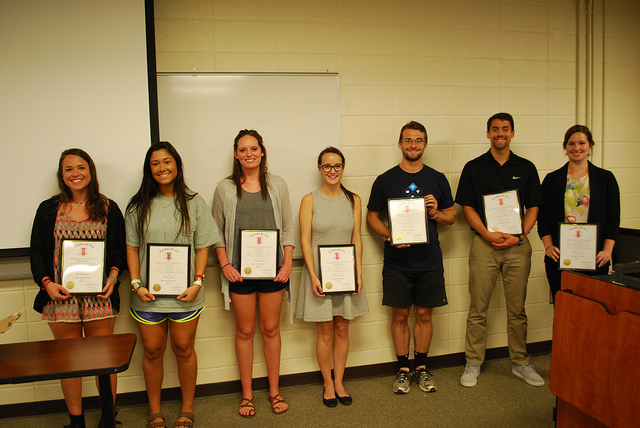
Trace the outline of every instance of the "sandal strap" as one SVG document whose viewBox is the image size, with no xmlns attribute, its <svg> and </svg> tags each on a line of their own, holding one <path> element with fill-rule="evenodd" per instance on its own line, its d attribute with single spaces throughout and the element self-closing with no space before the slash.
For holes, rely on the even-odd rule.
<svg viewBox="0 0 640 428">
<path fill-rule="evenodd" d="M 254 398 L 248 399 L 250 398 L 241 397 L 240 405 L 239 405 L 238 409 L 238 413 L 243 417 L 250 418 L 254 416 L 255 416 L 255 406 L 253 402 Z M 240 410 L 246 408 L 250 409 L 248 414 L 245 415 L 240 413 Z"/>
<path fill-rule="evenodd" d="M 249 399 L 244 397 L 242 397 L 241 400 L 241 405 L 243 401 L 244 401 L 248 402 L 243 405 L 248 405 L 250 403 L 251 405 L 255 404 L 253 402 L 254 398 Z"/>
<path fill-rule="evenodd" d="M 167 427 L 166 421 L 162 413 L 155 413 L 150 415 L 149 415 L 147 419 L 148 423 L 148 428 L 158 428 Z M 162 421 L 158 422 L 150 422 L 157 418 L 162 418 Z"/>
<path fill-rule="evenodd" d="M 274 396 L 269 396 L 269 399 L 273 413 L 277 414 L 281 414 L 288 410 L 288 408 L 283 408 L 279 406 L 279 404 L 283 404 L 287 405 L 286 401 L 281 393 L 279 393 Z"/>
<path fill-rule="evenodd" d="M 148 422 L 151 422 L 153 419 L 160 418 L 164 419 L 164 417 L 162 413 L 158 412 L 159 413 L 150 414 L 147 418 Z"/>
<path fill-rule="evenodd" d="M 176 420 L 175 425 L 174 423 L 174 428 L 179 427 L 192 427 L 194 422 L 194 416 L 193 412 L 180 412 L 178 416 L 178 420 L 181 417 L 187 418 L 187 420 L 181 420 L 183 421 Z"/>
<path fill-rule="evenodd" d="M 180 412 L 178 416 L 178 418 L 180 417 L 184 417 L 190 419 L 193 423 L 194 419 L 194 413 L 192 412 Z"/>
<path fill-rule="evenodd" d="M 274 396 L 270 396 L 269 399 L 271 403 L 272 407 L 277 404 L 281 403 L 286 402 L 284 398 L 281 393 L 279 393 Z"/>
</svg>

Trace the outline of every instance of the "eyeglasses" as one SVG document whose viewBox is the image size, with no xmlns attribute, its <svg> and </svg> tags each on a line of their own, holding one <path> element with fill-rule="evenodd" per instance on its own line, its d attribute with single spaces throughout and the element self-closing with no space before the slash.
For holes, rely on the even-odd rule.
<svg viewBox="0 0 640 428">
<path fill-rule="evenodd" d="M 332 165 L 327 164 L 321 165 L 320 166 L 323 172 L 327 173 L 331 172 L 332 168 L 335 172 L 339 172 L 343 170 L 345 164 L 339 163 L 338 164 Z"/>
<path fill-rule="evenodd" d="M 404 143 L 409 144 L 414 142 L 418 144 L 421 144 L 426 142 L 426 140 L 422 138 L 410 139 L 412 138 L 405 138 L 401 140 Z"/>
</svg>

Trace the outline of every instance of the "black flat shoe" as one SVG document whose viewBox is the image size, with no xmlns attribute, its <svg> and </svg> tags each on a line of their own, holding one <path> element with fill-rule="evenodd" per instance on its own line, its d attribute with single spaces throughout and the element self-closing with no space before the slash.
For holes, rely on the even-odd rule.
<svg viewBox="0 0 640 428">
<path fill-rule="evenodd" d="M 338 401 L 343 405 L 351 405 L 353 401 L 351 395 L 343 396 L 342 397 L 336 394 L 337 400 Z"/>
<path fill-rule="evenodd" d="M 322 396 L 324 405 L 328 407 L 333 408 L 337 406 L 337 399 L 335 398 L 330 398 L 328 399 L 324 398 L 324 394 L 325 390 L 323 387 L 323 394 Z"/>
</svg>

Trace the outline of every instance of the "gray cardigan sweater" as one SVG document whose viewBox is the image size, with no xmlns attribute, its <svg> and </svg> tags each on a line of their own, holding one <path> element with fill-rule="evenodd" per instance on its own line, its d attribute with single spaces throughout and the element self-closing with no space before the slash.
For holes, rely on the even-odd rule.
<svg viewBox="0 0 640 428">
<path fill-rule="evenodd" d="M 236 186 L 230 178 L 225 178 L 218 184 L 214 194 L 213 207 L 213 215 L 219 229 L 222 240 L 214 245 L 214 248 L 225 247 L 231 264 L 238 267 L 235 258 L 235 221 L 237 201 L 237 191 Z M 288 189 L 286 184 L 280 176 L 268 175 L 268 190 L 272 203 L 276 227 L 280 230 L 280 254 L 283 255 L 283 246 L 294 246 L 294 229 Z M 221 271 L 222 292 L 224 296 L 225 309 L 230 310 L 229 282 Z"/>
</svg>

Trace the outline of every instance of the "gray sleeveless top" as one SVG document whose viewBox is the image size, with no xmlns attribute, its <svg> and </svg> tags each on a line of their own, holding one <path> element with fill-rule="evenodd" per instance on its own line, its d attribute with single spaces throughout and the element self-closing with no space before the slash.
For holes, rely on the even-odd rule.
<svg viewBox="0 0 640 428">
<path fill-rule="evenodd" d="M 335 198 L 326 197 L 317 189 L 313 194 L 312 225 L 312 232 L 311 241 L 314 260 L 314 266 L 318 276 L 318 245 L 338 245 L 351 243 L 352 234 L 354 225 L 353 210 L 350 202 L 347 197 L 343 194 Z M 323 297 L 316 297 L 311 288 L 311 280 L 305 263 L 303 267 L 296 306 L 296 316 L 310 322 L 320 322 L 332 320 L 334 316 L 340 316 L 350 320 L 360 315 L 368 313 L 368 305 L 364 289 L 357 296 L 349 293 L 330 295 Z"/>
</svg>

